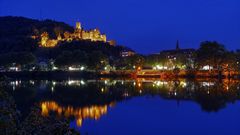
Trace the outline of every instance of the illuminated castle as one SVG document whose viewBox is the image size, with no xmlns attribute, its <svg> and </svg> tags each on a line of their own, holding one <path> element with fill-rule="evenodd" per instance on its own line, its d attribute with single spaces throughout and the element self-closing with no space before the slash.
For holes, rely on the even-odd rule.
<svg viewBox="0 0 240 135">
<path fill-rule="evenodd" d="M 77 21 L 76 26 L 74 33 L 70 34 L 72 33 L 65 32 L 64 34 L 64 38 L 69 41 L 69 40 L 73 40 L 77 39 L 78 40 L 85 40 L 98 41 L 107 42 L 107 38 L 105 34 L 101 34 L 99 30 L 97 29 L 92 30 L 88 31 L 83 30 L 81 26 L 81 24 L 82 23 L 78 22 Z"/>
<path fill-rule="evenodd" d="M 111 40 L 112 41 L 107 41 L 107 36 L 104 34 L 100 34 L 102 33 L 98 30 L 100 29 L 95 29 L 87 31 L 83 29 L 80 22 L 77 22 L 76 25 L 76 29 L 75 27 L 74 33 L 64 32 L 63 36 L 63 38 L 61 34 L 58 34 L 58 35 L 57 39 L 49 39 L 49 36 L 47 32 L 42 33 L 41 36 L 40 47 L 54 47 L 61 41 L 70 41 L 68 42 L 75 40 L 88 40 L 96 42 L 97 41 L 103 42 L 107 42 L 111 45 L 115 45 L 115 41 Z"/>
<path fill-rule="evenodd" d="M 47 32 L 45 32 L 41 34 L 41 38 L 40 45 L 42 47 L 54 47 L 58 44 L 58 40 L 50 39 L 49 40 L 49 36 Z"/>
</svg>

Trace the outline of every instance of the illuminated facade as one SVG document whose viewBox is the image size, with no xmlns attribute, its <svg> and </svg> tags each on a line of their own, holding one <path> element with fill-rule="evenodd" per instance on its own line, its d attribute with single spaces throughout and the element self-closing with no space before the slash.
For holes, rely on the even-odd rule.
<svg viewBox="0 0 240 135">
<path fill-rule="evenodd" d="M 85 40 L 98 41 L 107 42 L 107 38 L 105 34 L 101 34 L 99 29 L 96 29 L 88 31 L 83 30 L 80 22 L 77 22 L 76 25 L 75 32 L 72 34 L 70 34 L 70 37 L 72 37 L 72 39 L 80 39 Z"/>
<path fill-rule="evenodd" d="M 124 50 L 120 53 L 121 57 L 127 57 L 134 56 L 136 53 L 134 51 L 130 50 Z"/>
<path fill-rule="evenodd" d="M 40 43 L 41 47 L 53 47 L 57 45 L 58 41 L 59 40 L 53 40 L 49 39 L 49 36 L 47 32 L 45 32 L 41 34 L 41 39 Z"/>
<path fill-rule="evenodd" d="M 40 47 L 55 47 L 61 41 L 70 41 L 68 42 L 75 40 L 87 40 L 95 42 L 100 41 L 98 42 L 102 42 L 109 43 L 109 45 L 113 45 L 114 46 L 116 44 L 114 40 L 107 41 L 107 36 L 105 34 L 101 34 L 100 30 L 99 29 L 95 29 L 87 31 L 83 29 L 80 22 L 77 22 L 76 25 L 76 27 L 73 33 L 65 32 L 63 34 L 63 38 L 61 34 L 60 33 L 57 37 L 57 39 L 50 39 L 48 34 L 47 32 L 43 32 L 40 37 L 41 39 L 39 40 L 41 40 L 39 44 L 40 44 Z"/>
</svg>

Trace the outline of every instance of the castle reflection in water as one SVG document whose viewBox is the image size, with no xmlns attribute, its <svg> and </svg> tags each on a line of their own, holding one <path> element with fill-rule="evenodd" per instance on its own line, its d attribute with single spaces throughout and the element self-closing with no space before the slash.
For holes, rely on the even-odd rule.
<svg viewBox="0 0 240 135">
<path fill-rule="evenodd" d="M 48 116 L 50 112 L 56 112 L 58 116 L 63 116 L 67 118 L 72 117 L 72 116 L 76 119 L 76 123 L 78 127 L 82 126 L 82 123 L 83 119 L 92 119 L 96 120 L 100 119 L 101 116 L 107 114 L 107 112 L 108 106 L 112 106 L 114 104 L 106 105 L 94 105 L 89 107 L 75 108 L 71 106 L 63 107 L 62 107 L 55 102 L 53 101 L 47 101 L 41 103 L 42 115 L 47 117 Z"/>
<path fill-rule="evenodd" d="M 60 117 L 68 118 L 77 122 L 77 126 L 81 126 L 84 119 L 89 119 L 96 120 L 100 119 L 103 115 L 107 115 L 108 111 L 119 102 L 129 99 L 141 96 L 158 96 L 167 100 L 176 100 L 177 103 L 186 100 L 198 103 L 204 112 L 215 112 L 225 108 L 227 104 L 236 102 L 240 97 L 240 82 L 235 80 L 193 80 L 189 81 L 185 80 L 168 80 L 148 79 L 126 80 L 118 80 L 103 79 L 99 80 L 69 80 L 61 81 L 35 80 L 23 81 L 17 80 L 8 82 L 3 86 L 12 90 L 18 102 L 19 102 L 24 106 L 23 102 L 37 102 L 42 110 L 42 115 L 46 117 L 53 113 Z M 20 97 L 21 93 L 25 93 L 24 100 Z"/>
</svg>

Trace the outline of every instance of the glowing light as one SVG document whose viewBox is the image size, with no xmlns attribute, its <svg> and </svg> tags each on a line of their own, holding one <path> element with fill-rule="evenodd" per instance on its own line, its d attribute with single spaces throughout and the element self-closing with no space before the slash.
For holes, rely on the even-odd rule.
<svg viewBox="0 0 240 135">
<path fill-rule="evenodd" d="M 54 92 L 54 87 L 51 87 L 51 91 Z"/>
<path fill-rule="evenodd" d="M 86 68 L 82 66 L 80 69 L 82 71 Z"/>
<path fill-rule="evenodd" d="M 106 80 L 103 82 L 106 84 L 108 84 L 108 81 Z"/>
<path fill-rule="evenodd" d="M 79 82 L 83 85 L 85 85 L 85 82 L 82 80 Z"/>
<path fill-rule="evenodd" d="M 157 85 L 155 86 L 161 86 L 169 84 L 168 83 L 164 81 L 155 81 L 154 83 L 155 85 L 153 86 Z"/>
<path fill-rule="evenodd" d="M 104 88 L 101 88 L 101 92 L 104 92 Z"/>
<path fill-rule="evenodd" d="M 165 66 L 156 65 L 158 66 L 154 67 L 155 71 L 156 69 L 159 70 L 164 70 L 169 69 Z"/>
<path fill-rule="evenodd" d="M 68 83 L 68 85 L 73 85 L 74 83 L 74 81 L 73 80 L 69 80 Z"/>
<path fill-rule="evenodd" d="M 54 70 L 58 70 L 58 68 L 54 66 L 53 69 Z"/>
<path fill-rule="evenodd" d="M 210 86 L 214 86 L 214 83 L 212 82 L 202 82 L 202 86 L 207 87 L 205 86 L 209 87 Z"/>
<path fill-rule="evenodd" d="M 83 122 L 82 118 L 78 118 L 76 122 L 77 124 L 77 126 L 81 127 Z"/>
<path fill-rule="evenodd" d="M 18 86 L 18 81 L 15 81 L 16 86 Z"/>
<path fill-rule="evenodd" d="M 71 67 L 67 68 L 70 70 L 68 71 L 73 71 L 75 69 Z"/>
<path fill-rule="evenodd" d="M 55 87 L 56 83 L 56 82 L 54 81 L 52 82 Z"/>
<path fill-rule="evenodd" d="M 10 67 L 9 70 L 12 71 L 19 71 L 19 68 L 17 67 Z"/>
<path fill-rule="evenodd" d="M 30 80 L 30 84 L 34 85 L 36 83 L 32 80 Z"/>
<path fill-rule="evenodd" d="M 78 68 L 80 67 L 69 67 L 68 70 L 71 71 L 81 71 L 85 70 L 85 67 L 81 66 L 83 67 Z"/>
<path fill-rule="evenodd" d="M 41 110 L 42 110 L 41 114 L 44 116 L 48 116 L 51 111 L 55 112 L 60 116 L 64 115 L 66 117 L 70 117 L 74 116 L 76 118 L 76 122 L 77 126 L 81 127 L 84 119 L 88 119 L 88 118 L 96 120 L 100 119 L 101 116 L 107 113 L 108 107 L 108 105 L 96 106 L 92 106 L 79 108 L 75 108 L 71 106 L 63 107 L 59 105 L 55 102 L 49 101 L 45 102 L 43 102 L 39 105 L 41 105 Z M 115 104 L 111 103 L 110 104 L 109 106 L 113 106 Z"/>
<path fill-rule="evenodd" d="M 124 97 L 128 97 L 129 95 L 127 92 L 123 94 Z"/>
<path fill-rule="evenodd" d="M 187 83 L 182 81 L 181 80 L 180 84 L 182 87 L 186 87 L 187 85 Z"/>
<path fill-rule="evenodd" d="M 205 66 L 201 69 L 206 70 L 212 70 L 214 68 L 212 66 L 208 65 Z"/>
</svg>

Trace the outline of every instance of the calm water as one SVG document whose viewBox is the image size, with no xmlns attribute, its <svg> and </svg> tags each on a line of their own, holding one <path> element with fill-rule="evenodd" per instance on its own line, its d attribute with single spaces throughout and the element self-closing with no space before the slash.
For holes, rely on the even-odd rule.
<svg viewBox="0 0 240 135">
<path fill-rule="evenodd" d="M 58 117 L 63 117 L 68 118 L 71 122 L 71 127 L 77 129 L 81 134 L 96 135 L 153 135 L 157 134 L 172 135 L 178 134 L 189 135 L 211 135 L 215 134 L 220 135 L 239 135 L 240 111 L 240 82 L 225 80 L 221 82 L 215 81 L 194 81 L 178 80 L 174 81 L 158 80 L 146 80 L 142 79 L 136 80 L 115 80 L 103 79 L 101 80 L 86 80 L 44 81 L 27 80 L 29 81 L 18 80 L 4 83 L 4 87 L 10 91 L 14 96 L 18 108 L 23 114 L 28 112 L 33 104 L 39 105 L 42 110 L 42 115 L 47 117 L 50 113 L 54 113 Z"/>
</svg>

